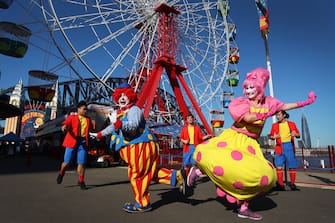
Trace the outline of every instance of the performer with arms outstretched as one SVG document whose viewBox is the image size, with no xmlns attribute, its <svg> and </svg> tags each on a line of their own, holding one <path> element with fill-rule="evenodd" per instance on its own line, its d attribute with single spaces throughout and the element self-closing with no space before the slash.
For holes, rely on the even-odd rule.
<svg viewBox="0 0 335 223">
<path fill-rule="evenodd" d="M 276 181 L 276 172 L 274 166 L 264 158 L 263 154 L 257 141 L 262 131 L 266 119 L 270 117 L 280 110 L 288 110 L 305 106 L 314 102 L 316 98 L 314 92 L 309 93 L 308 99 L 302 102 L 285 104 L 274 97 L 264 95 L 264 91 L 269 78 L 269 72 L 263 68 L 257 68 L 247 74 L 243 86 L 243 92 L 245 97 L 240 97 L 233 100 L 229 105 L 229 111 L 234 121 L 233 125 L 218 136 L 202 143 L 197 146 L 194 155 L 197 165 L 203 173 L 207 175 L 217 187 L 217 194 L 222 197 L 226 196 L 227 200 L 241 205 L 238 211 L 238 217 L 256 220 L 262 219 L 262 216 L 251 211 L 248 207 L 249 202 L 251 199 L 272 189 Z M 194 181 L 191 177 L 189 181 Z"/>
</svg>

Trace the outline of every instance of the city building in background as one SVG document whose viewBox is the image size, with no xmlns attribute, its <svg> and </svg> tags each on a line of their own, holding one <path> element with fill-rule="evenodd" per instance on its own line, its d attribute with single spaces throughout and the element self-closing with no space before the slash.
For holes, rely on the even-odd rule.
<svg viewBox="0 0 335 223">
<path fill-rule="evenodd" d="M 19 108 L 21 103 L 22 91 L 22 89 L 23 85 L 22 80 L 20 80 L 16 85 L 10 97 L 9 104 L 11 104 Z M 6 123 L 4 129 L 4 135 L 5 135 L 11 132 L 18 134 L 20 131 L 19 126 L 17 125 L 19 121 L 19 117 L 15 116 L 16 117 L 12 117 L 6 118 Z"/>
</svg>

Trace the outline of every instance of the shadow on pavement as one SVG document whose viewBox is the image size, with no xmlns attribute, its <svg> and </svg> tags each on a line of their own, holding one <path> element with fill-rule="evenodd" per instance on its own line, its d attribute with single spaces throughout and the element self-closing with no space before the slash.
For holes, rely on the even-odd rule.
<svg viewBox="0 0 335 223">
<path fill-rule="evenodd" d="M 254 211 L 260 211 L 269 210 L 274 208 L 277 207 L 277 204 L 271 199 L 266 196 L 268 195 L 264 195 L 253 199 L 250 202 L 250 209 L 252 209 Z M 226 199 L 226 198 L 217 197 L 216 200 L 223 205 L 226 209 L 226 210 L 230 210 L 237 214 L 239 206 L 235 203 L 229 203 Z"/>
<path fill-rule="evenodd" d="M 335 182 L 331 180 L 328 178 L 326 178 L 314 175 L 308 174 L 308 176 L 312 177 L 319 180 L 320 181 L 327 184 L 335 184 Z"/>
<path fill-rule="evenodd" d="M 195 206 L 199 204 L 216 200 L 215 198 L 210 198 L 203 200 L 192 198 L 187 197 L 182 195 L 178 188 L 174 188 L 170 189 L 158 189 L 161 191 L 165 191 L 157 194 L 162 198 L 160 200 L 153 203 L 152 204 L 153 209 L 158 209 L 159 207 L 167 205 L 173 203 L 184 203 L 189 204 Z M 152 190 L 150 191 L 154 191 L 156 190 Z"/>
<path fill-rule="evenodd" d="M 87 185 L 87 189 L 93 189 L 103 187 L 117 185 L 126 184 L 130 184 L 129 180 L 125 180 L 127 181 L 121 181 L 108 183 L 100 184 L 91 184 Z"/>
<path fill-rule="evenodd" d="M 216 201 L 223 205 L 227 210 L 237 213 L 239 207 L 238 207 L 236 203 L 232 204 L 227 201 L 226 198 L 216 197 L 210 197 L 206 199 L 197 199 L 191 196 L 194 194 L 191 194 L 187 197 L 182 195 L 178 188 L 171 189 L 158 189 L 164 192 L 158 193 L 161 199 L 153 203 L 152 204 L 153 209 L 158 209 L 159 207 L 167 205 L 173 203 L 185 203 L 194 206 L 208 202 Z M 253 199 L 250 203 L 250 208 L 255 211 L 261 211 L 273 209 L 277 207 L 277 204 L 268 196 L 275 196 L 266 194 Z M 209 181 L 204 179 L 203 181 L 205 182 Z M 155 191 L 154 189 L 150 191 Z"/>
<path fill-rule="evenodd" d="M 254 199 L 250 202 L 251 209 L 255 211 L 258 211 L 269 210 L 277 207 L 277 204 L 271 199 L 266 195 L 265 195 L 258 197 Z"/>
</svg>

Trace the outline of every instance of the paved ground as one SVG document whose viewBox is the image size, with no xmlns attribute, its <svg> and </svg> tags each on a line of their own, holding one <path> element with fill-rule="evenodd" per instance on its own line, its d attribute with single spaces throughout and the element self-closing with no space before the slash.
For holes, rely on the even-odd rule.
<svg viewBox="0 0 335 223">
<path fill-rule="evenodd" d="M 196 222 L 200 223 L 244 222 L 252 222 L 252 220 L 238 218 L 236 214 L 222 199 L 217 198 L 214 188 L 211 182 L 205 180 L 197 185 L 194 195 L 188 198 L 182 197 L 177 188 L 172 188 L 168 186 L 155 184 L 151 185 L 151 199 L 153 208 L 151 212 L 136 214 L 125 213 L 122 209 L 123 202 L 132 201 L 132 196 L 130 186 L 126 176 L 128 171 L 123 167 L 101 168 L 88 168 L 86 180 L 89 190 L 81 191 L 77 185 L 77 177 L 74 170 L 69 171 L 64 178 L 63 184 L 57 185 L 55 181 L 58 168 L 60 163 L 53 158 L 39 157 L 33 157 L 32 166 L 27 166 L 24 157 L 0 159 L 0 222 L 9 223 L 37 223 L 60 222 L 64 223 L 71 222 L 82 223 L 91 222 L 136 223 L 158 222 L 163 223 Z M 300 191 L 283 191 L 255 199 L 251 204 L 252 209 L 263 215 L 262 222 L 271 223 L 283 222 L 306 223 L 329 223 L 335 221 L 334 203 L 335 199 L 335 173 L 323 172 L 299 172 L 297 178 Z"/>
</svg>

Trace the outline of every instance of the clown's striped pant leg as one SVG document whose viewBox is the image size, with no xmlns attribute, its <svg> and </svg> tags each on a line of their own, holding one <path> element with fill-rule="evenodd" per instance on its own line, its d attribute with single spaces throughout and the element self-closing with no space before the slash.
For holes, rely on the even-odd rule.
<svg viewBox="0 0 335 223">
<path fill-rule="evenodd" d="M 174 186 L 178 183 L 177 178 L 178 173 L 176 170 L 164 168 L 161 168 L 157 170 L 157 175 L 156 173 L 153 179 L 156 183 L 157 182 L 161 184 L 164 184 Z"/>
<path fill-rule="evenodd" d="M 128 175 L 136 202 L 143 207 L 147 206 L 150 202 L 149 191 L 149 186 L 153 177 L 156 172 L 158 156 L 159 152 L 158 151 L 159 148 L 157 142 L 144 142 L 141 143 L 129 145 L 125 147 L 120 150 L 120 155 L 122 159 L 128 163 Z"/>
</svg>

